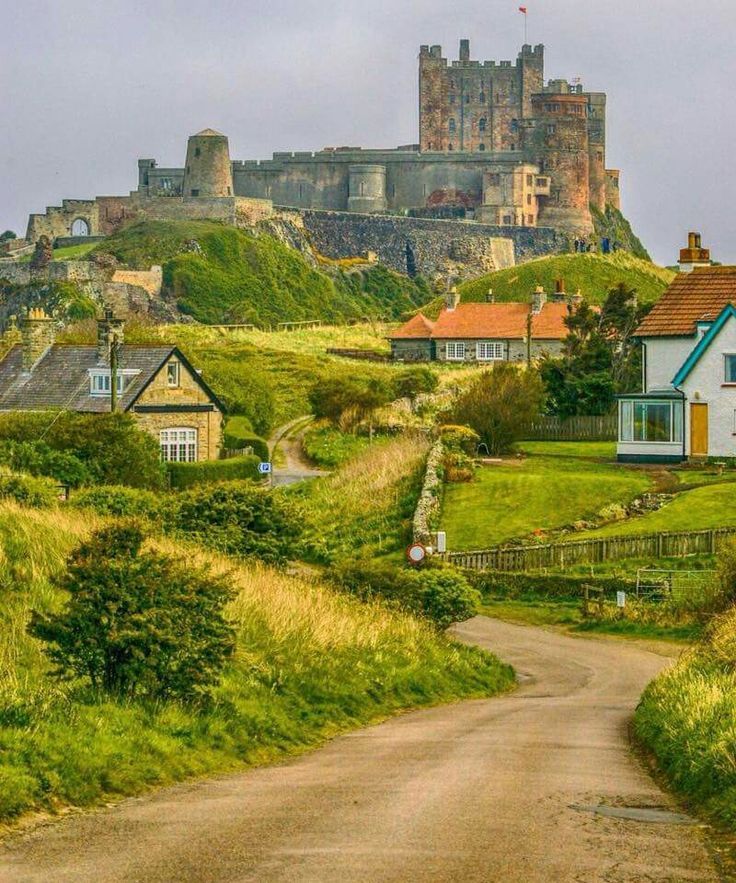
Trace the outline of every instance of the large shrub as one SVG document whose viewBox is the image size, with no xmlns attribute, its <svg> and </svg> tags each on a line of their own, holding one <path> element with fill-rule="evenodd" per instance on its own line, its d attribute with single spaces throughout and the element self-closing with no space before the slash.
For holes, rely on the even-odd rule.
<svg viewBox="0 0 736 883">
<path fill-rule="evenodd" d="M 59 488 L 55 481 L 47 478 L 37 477 L 11 471 L 5 467 L 0 467 L 0 500 L 13 500 L 23 505 L 38 507 L 47 507 L 55 505 L 59 498 Z"/>
<path fill-rule="evenodd" d="M 163 515 L 165 528 L 169 531 L 193 538 L 204 545 L 226 553 L 276 563 L 283 562 L 294 555 L 294 545 L 301 532 L 301 514 L 292 499 L 281 492 L 271 490 L 248 481 L 232 481 L 192 488 L 170 496 Z"/>
<path fill-rule="evenodd" d="M 169 463 L 168 468 L 172 488 L 187 488 L 202 484 L 209 484 L 217 482 L 249 479 L 253 480 L 261 477 L 257 468 L 261 458 L 252 454 L 223 460 L 211 461 L 203 461 L 192 463 Z"/>
<path fill-rule="evenodd" d="M 91 481 L 102 484 L 120 484 L 136 487 L 161 488 L 165 483 L 165 472 L 160 461 L 159 446 L 154 438 L 139 428 L 131 415 L 119 413 L 111 414 L 81 414 L 70 412 L 14 413 L 0 414 L 0 440 L 37 443 L 41 441 L 51 449 L 70 453 L 86 467 Z"/>
<path fill-rule="evenodd" d="M 106 485 L 80 489 L 72 494 L 70 500 L 72 505 L 77 508 L 90 509 L 103 516 L 144 518 L 150 520 L 156 520 L 159 516 L 163 502 L 166 498 L 151 491 L 121 486 L 113 486 Z"/>
<path fill-rule="evenodd" d="M 188 699 L 204 693 L 218 681 L 225 662 L 235 650 L 234 631 L 224 617 L 224 605 L 235 595 L 229 582 L 222 577 L 178 563 L 168 557 L 143 549 L 144 535 L 140 527 L 128 521 L 103 529 L 77 548 L 69 558 L 67 570 L 55 582 L 69 597 L 60 612 L 46 615 L 33 613 L 28 632 L 45 643 L 45 652 L 56 666 L 55 674 L 63 679 L 85 678 L 95 688 L 122 698 Z"/>
<path fill-rule="evenodd" d="M 482 371 L 458 397 L 451 411 L 451 421 L 456 424 L 466 425 L 474 430 L 493 455 L 508 453 L 516 441 L 524 437 L 525 431 L 532 420 L 539 415 L 544 399 L 544 387 L 537 372 L 506 362 L 501 362 L 491 370 Z"/>
<path fill-rule="evenodd" d="M 332 572 L 332 577 L 338 587 L 365 600 L 380 598 L 416 615 L 427 618 L 442 629 L 456 622 L 465 620 L 475 615 L 480 599 L 479 593 L 473 589 L 462 574 L 452 568 L 436 567 L 426 567 L 420 570 L 414 570 L 387 563 L 359 561 L 340 564 Z"/>
<path fill-rule="evenodd" d="M 430 367 L 418 365 L 406 368 L 399 372 L 394 381 L 394 391 L 397 398 L 409 398 L 412 402 L 420 395 L 434 392 L 438 385 L 438 376 Z"/>
<path fill-rule="evenodd" d="M 315 416 L 348 427 L 371 417 L 376 410 L 390 402 L 394 392 L 390 384 L 381 378 L 375 377 L 355 379 L 332 377 L 321 381 L 313 387 L 309 394 L 309 401 Z"/>
<path fill-rule="evenodd" d="M 0 462 L 15 471 L 27 473 L 36 476 L 48 476 L 56 479 L 59 483 L 73 487 L 88 483 L 91 477 L 89 468 L 74 453 L 64 450 L 55 450 L 43 441 L 17 441 L 7 440 L 0 442 Z"/>
</svg>

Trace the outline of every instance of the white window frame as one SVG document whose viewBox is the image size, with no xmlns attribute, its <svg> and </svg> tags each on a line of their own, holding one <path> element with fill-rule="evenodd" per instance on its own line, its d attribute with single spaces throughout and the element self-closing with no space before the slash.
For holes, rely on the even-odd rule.
<svg viewBox="0 0 736 883">
<path fill-rule="evenodd" d="M 626 399 L 619 402 L 619 442 L 638 444 L 656 444 L 683 443 L 683 403 L 679 400 L 658 400 Z M 669 420 L 670 432 L 668 439 L 658 439 L 634 438 L 635 418 L 635 405 L 668 405 L 670 409 L 670 416 Z M 641 424 L 646 430 L 646 420 Z"/>
<path fill-rule="evenodd" d="M 94 397 L 110 397 L 111 393 L 111 370 L 89 369 L 90 389 L 90 395 Z M 127 388 L 131 379 L 141 372 L 136 369 L 121 369 L 116 373 L 117 387 L 117 394 L 122 396 Z"/>
<path fill-rule="evenodd" d="M 464 341 L 454 341 L 446 343 L 446 347 L 445 355 L 447 361 L 465 361 L 466 357 L 466 345 Z"/>
<path fill-rule="evenodd" d="M 505 358 L 503 341 L 483 341 L 476 344 L 476 357 L 478 361 L 501 361 Z"/>
<path fill-rule="evenodd" d="M 198 462 L 198 430 L 193 427 L 171 427 L 160 431 L 159 437 L 161 458 L 163 462 Z"/>
<path fill-rule="evenodd" d="M 168 361 L 166 368 L 167 374 L 166 373 L 167 386 L 172 389 L 180 387 L 181 379 L 181 363 L 177 360 Z M 174 376 L 172 379 L 172 370 L 173 369 Z"/>
</svg>

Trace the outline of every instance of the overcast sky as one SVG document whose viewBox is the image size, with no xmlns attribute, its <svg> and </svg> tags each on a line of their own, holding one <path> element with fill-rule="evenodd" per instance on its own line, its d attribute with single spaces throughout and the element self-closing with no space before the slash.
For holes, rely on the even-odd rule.
<svg viewBox="0 0 736 883">
<path fill-rule="evenodd" d="M 456 58 L 459 38 L 469 37 L 472 59 L 514 60 L 524 37 L 518 0 L 402 0 L 144 0 L 9 0 L 0 4 L 0 77 L 2 120 L 0 131 L 0 227 L 24 233 L 27 216 L 63 199 L 126 193 L 137 186 L 137 158 L 154 157 L 163 165 L 183 165 L 187 136 L 209 125 L 229 135 L 233 159 L 269 158 L 273 151 L 318 149 L 327 145 L 395 146 L 417 141 L 417 54 L 421 43 L 441 43 L 448 58 Z M 672 264 L 689 228 L 701 230 L 716 259 L 736 263 L 736 173 L 733 167 L 736 121 L 734 112 L 736 0 L 526 0 L 530 42 L 546 44 L 546 77 L 581 77 L 586 88 L 608 92 L 608 167 L 621 167 L 623 209 L 656 260 Z"/>
</svg>

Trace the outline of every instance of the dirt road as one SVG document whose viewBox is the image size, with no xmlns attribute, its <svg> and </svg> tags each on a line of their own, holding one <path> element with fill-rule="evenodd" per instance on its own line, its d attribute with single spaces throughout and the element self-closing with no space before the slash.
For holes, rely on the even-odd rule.
<svg viewBox="0 0 736 883">
<path fill-rule="evenodd" d="M 627 643 L 586 640 L 479 618 L 456 629 L 463 640 L 492 648 L 517 667 L 523 685 L 511 696 L 412 713 L 337 739 L 324 748 L 286 764 L 197 784 L 175 787 L 95 813 L 77 816 L 13 839 L 0 851 L 0 881 L 18 883 L 123 883 L 276 883 L 409 883 L 596 883 L 666 883 L 721 880 L 702 829 L 687 818 L 650 809 L 677 810 L 631 753 L 626 728 L 642 688 L 667 660 Z"/>
<path fill-rule="evenodd" d="M 302 449 L 302 441 L 305 431 L 310 426 L 311 418 L 306 415 L 289 422 L 275 430 L 269 440 L 269 448 L 273 458 L 278 447 L 280 464 L 273 467 L 272 486 L 280 486 L 292 484 L 329 474 L 315 467 L 307 460 Z"/>
</svg>

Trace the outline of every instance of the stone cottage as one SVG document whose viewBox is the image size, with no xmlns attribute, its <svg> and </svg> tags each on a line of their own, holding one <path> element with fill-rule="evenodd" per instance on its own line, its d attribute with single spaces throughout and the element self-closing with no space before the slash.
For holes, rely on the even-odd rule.
<svg viewBox="0 0 736 883">
<path fill-rule="evenodd" d="M 556 355 L 561 352 L 564 339 L 569 333 L 565 320 L 581 301 L 579 294 L 569 299 L 562 292 L 562 285 L 558 284 L 559 290 L 554 300 L 549 300 L 541 286 L 534 293 L 530 303 L 517 302 L 499 303 L 460 303 L 457 291 L 453 290 L 437 320 L 433 321 L 419 313 L 388 337 L 395 360 L 468 362 L 489 363 L 499 361 L 519 361 L 547 354 Z"/>
<path fill-rule="evenodd" d="M 213 392 L 179 349 L 170 345 L 144 346 L 125 344 L 123 323 L 108 312 L 98 323 L 98 345 L 86 346 L 56 344 L 55 339 L 56 322 L 37 309 L 30 311 L 21 326 L 21 343 L 14 346 L 0 362 L 0 411 L 68 410 L 84 413 L 106 413 L 112 410 L 112 383 L 116 388 L 116 409 L 133 415 L 143 429 L 153 435 L 160 445 L 162 460 L 169 461 L 194 462 L 219 458 L 222 445 L 222 425 L 224 408 Z M 116 354 L 114 376 L 111 363 L 112 347 Z"/>
</svg>

